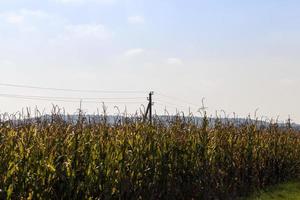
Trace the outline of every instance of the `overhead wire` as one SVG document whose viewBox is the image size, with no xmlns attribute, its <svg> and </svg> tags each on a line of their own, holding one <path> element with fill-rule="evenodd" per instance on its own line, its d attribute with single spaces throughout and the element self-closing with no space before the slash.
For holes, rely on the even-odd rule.
<svg viewBox="0 0 300 200">
<path fill-rule="evenodd" d="M 158 104 L 166 106 L 170 106 L 176 108 L 187 108 L 185 106 L 174 104 L 173 103 L 161 100 L 157 100 L 153 103 Z"/>
<path fill-rule="evenodd" d="M 69 103 L 77 103 L 81 101 L 85 103 L 105 103 L 124 104 L 136 104 L 145 103 L 143 102 L 137 102 L 127 101 L 129 102 L 121 101 L 113 101 L 115 102 L 109 101 L 86 101 L 82 99 L 78 99 L 78 101 L 73 100 L 61 99 L 56 99 L 51 97 L 35 96 L 18 95 L 12 94 L 0 94 L 0 97 L 11 98 L 21 99 L 34 100 L 52 101 L 64 102 Z"/>
<path fill-rule="evenodd" d="M 167 105 L 157 102 L 156 101 L 154 105 L 158 105 L 163 107 L 165 110 L 167 107 Z M 178 107 L 171 105 L 168 106 L 178 109 Z"/>
<path fill-rule="evenodd" d="M 41 96 L 29 95 L 25 95 L 7 94 L 0 94 L 0 95 L 5 96 L 17 96 L 24 97 L 24 96 L 32 98 L 39 98 L 56 99 L 63 99 L 80 100 L 105 100 L 118 99 L 122 100 L 139 99 L 145 99 L 145 97 L 74 97 L 58 96 L 60 97 L 54 96 Z"/>
<path fill-rule="evenodd" d="M 61 96 L 57 97 L 53 96 L 38 96 L 28 95 L 6 94 L 0 94 L 0 97 L 15 98 L 23 99 L 40 100 L 52 101 L 69 102 L 78 103 L 76 102 L 82 101 L 86 103 L 103 103 L 101 102 L 110 103 L 129 103 L 127 104 L 136 103 L 143 103 L 145 102 L 120 101 L 106 102 L 103 100 L 132 100 L 143 99 L 146 97 L 100 97 L 102 98 L 96 97 L 71 97 Z M 0 83 L 0 86 L 19 88 L 33 89 L 42 90 L 54 91 L 75 92 L 89 93 L 116 94 L 144 94 L 148 91 L 127 91 L 97 90 L 91 90 L 71 89 L 61 88 L 47 87 L 43 87 L 30 85 L 12 84 L 4 83 Z M 205 109 L 204 105 L 202 98 L 202 106 L 192 103 L 188 101 L 159 92 L 154 93 L 160 97 L 166 98 L 172 100 L 171 102 L 163 100 L 160 98 L 156 100 L 156 103 L 161 102 L 158 104 L 163 105 L 163 104 L 177 108 L 189 108 L 193 107 L 199 109 Z M 180 102 L 187 105 L 178 105 L 172 101 Z"/>
<path fill-rule="evenodd" d="M 201 106 L 197 104 L 184 100 L 179 98 L 164 94 L 160 92 L 156 92 L 155 94 L 159 96 L 163 97 L 174 100 L 178 102 L 184 103 L 190 106 L 194 106 L 198 108 L 204 108 L 203 102 L 203 98 L 201 103 L 203 104 Z"/>
<path fill-rule="evenodd" d="M 169 106 L 179 109 L 179 108 L 182 109 L 192 109 L 197 110 L 201 109 L 201 107 L 197 107 L 192 105 L 187 105 L 179 104 L 181 105 L 171 102 L 160 99 L 156 99 L 155 103 L 159 103 L 165 106 Z"/>
<path fill-rule="evenodd" d="M 144 94 L 148 91 L 129 91 L 123 90 L 119 91 L 107 90 L 85 90 L 73 89 L 59 88 L 47 87 L 43 87 L 28 85 L 14 84 L 0 83 L 0 86 L 12 87 L 19 88 L 35 89 L 42 90 L 62 91 L 67 92 L 77 92 L 94 93 L 101 93 L 118 94 L 116 93 L 122 94 L 120 93 L 129 94 Z"/>
</svg>

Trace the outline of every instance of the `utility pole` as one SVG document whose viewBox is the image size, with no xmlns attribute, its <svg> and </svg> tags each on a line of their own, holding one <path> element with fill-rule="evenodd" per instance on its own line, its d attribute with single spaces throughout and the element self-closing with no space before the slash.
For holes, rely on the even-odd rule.
<svg viewBox="0 0 300 200">
<path fill-rule="evenodd" d="M 149 97 L 147 98 L 148 102 L 148 104 L 146 112 L 144 117 L 146 120 L 148 113 L 149 115 L 149 122 L 152 123 L 152 111 L 153 101 L 152 97 L 154 94 L 154 93 L 152 90 L 149 94 Z"/>
</svg>

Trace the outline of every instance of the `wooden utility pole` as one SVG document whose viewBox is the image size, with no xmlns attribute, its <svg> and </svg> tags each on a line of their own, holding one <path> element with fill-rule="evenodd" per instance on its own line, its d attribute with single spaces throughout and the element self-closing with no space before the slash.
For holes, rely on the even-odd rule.
<svg viewBox="0 0 300 200">
<path fill-rule="evenodd" d="M 147 98 L 148 102 L 147 111 L 146 109 L 145 118 L 144 116 L 145 120 L 149 114 L 149 122 L 152 123 L 152 111 L 153 101 L 152 97 L 154 94 L 154 93 L 152 90 L 149 94 L 149 97 Z"/>
</svg>

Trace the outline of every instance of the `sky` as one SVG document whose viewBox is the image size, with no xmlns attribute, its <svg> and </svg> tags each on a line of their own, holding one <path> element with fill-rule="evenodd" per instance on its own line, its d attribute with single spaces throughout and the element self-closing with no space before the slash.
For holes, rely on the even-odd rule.
<svg viewBox="0 0 300 200">
<path fill-rule="evenodd" d="M 299 90 L 300 82 L 300 2 L 295 0 L 248 0 L 242 1 L 228 0 L 84 0 L 0 0 L 0 66 L 1 74 L 0 83 L 57 88 L 67 88 L 81 90 L 123 91 L 123 93 L 79 92 L 58 91 L 11 87 L 0 85 L 0 112 L 8 112 L 12 113 L 27 107 L 49 110 L 52 104 L 62 106 L 70 113 L 75 112 L 79 105 L 75 99 L 86 98 L 112 98 L 106 102 L 110 114 L 118 112 L 114 105 L 118 106 L 122 113 L 126 108 L 128 112 L 133 113 L 141 108 L 141 104 L 147 105 L 147 92 L 154 91 L 154 108 L 157 114 L 180 111 L 197 113 L 198 108 L 202 107 L 202 97 L 210 115 L 224 115 L 223 109 L 229 117 L 235 114 L 242 117 L 249 115 L 260 117 L 285 120 L 290 116 L 294 122 L 300 123 L 300 94 Z M 53 101 L 47 100 L 14 98 L 9 95 L 63 97 L 73 98 L 74 102 Z M 82 100 L 82 107 L 86 112 L 95 113 L 101 107 L 101 103 L 86 103 Z M 142 91 L 139 93 L 128 93 L 131 91 Z"/>
</svg>

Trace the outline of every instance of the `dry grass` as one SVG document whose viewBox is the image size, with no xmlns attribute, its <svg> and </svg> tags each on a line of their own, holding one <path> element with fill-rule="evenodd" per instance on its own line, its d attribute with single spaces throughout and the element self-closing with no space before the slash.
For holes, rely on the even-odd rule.
<svg viewBox="0 0 300 200">
<path fill-rule="evenodd" d="M 11 121 L 0 122 L 0 188 L 0 198 L 25 199 L 117 199 L 233 199 L 243 194 L 248 194 L 257 188 L 261 188 L 299 176 L 300 168 L 300 137 L 299 132 L 290 128 L 279 128 L 275 123 L 263 128 L 259 123 L 249 121 L 237 126 L 231 122 L 223 123 L 217 120 L 213 126 L 209 126 L 209 120 L 205 117 L 200 127 L 187 120 L 175 119 L 167 123 L 163 123 L 156 119 L 152 126 L 136 119 L 121 123 L 107 124 L 104 119 L 99 122 L 93 122 L 84 118 L 75 124 L 63 120 L 60 115 L 55 114 L 48 120 L 43 120 L 39 118 L 35 120 L 20 121 L 16 124 Z"/>
</svg>

